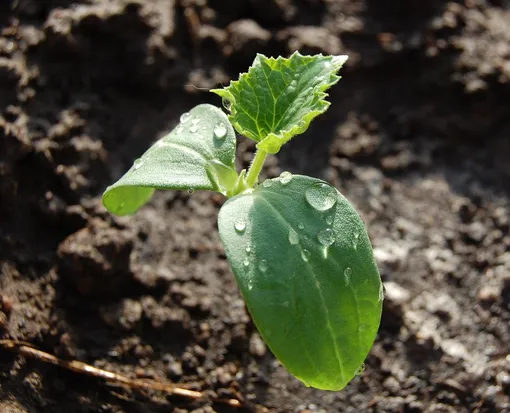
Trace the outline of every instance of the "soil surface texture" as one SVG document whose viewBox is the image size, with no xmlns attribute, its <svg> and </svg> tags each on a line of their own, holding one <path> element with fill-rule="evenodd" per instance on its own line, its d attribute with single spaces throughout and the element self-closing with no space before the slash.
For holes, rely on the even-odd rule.
<svg viewBox="0 0 510 413">
<path fill-rule="evenodd" d="M 0 413 L 41 413 L 378 412 L 510 412 L 510 2 L 505 0 L 426 1 L 410 0 L 4 0 L 0 2 L 0 339 L 22 340 L 64 360 L 76 360 L 130 377 L 170 381 L 210 396 L 202 401 L 155 391 L 134 391 L 0 349 Z M 367 359 L 365 371 L 340 392 L 325 392 L 305 387 L 278 363 L 258 335 L 242 300 L 218 237 L 216 216 L 225 198 L 209 192 L 161 191 L 135 217 L 117 218 L 104 211 L 100 198 L 104 188 L 119 178 L 142 152 L 178 123 L 180 114 L 205 101 L 220 106 L 219 98 L 206 90 L 227 83 L 249 67 L 256 53 L 287 56 L 297 49 L 304 54 L 349 54 L 342 80 L 330 90 L 331 109 L 267 163 L 263 177 L 274 177 L 284 170 L 324 178 L 336 186 L 359 210 L 369 229 L 386 290 L 382 322 L 377 340 Z M 255 145 L 239 137 L 239 167 L 248 166 Z M 242 399 L 244 406 L 235 408 L 213 400 L 220 398 Z"/>
</svg>

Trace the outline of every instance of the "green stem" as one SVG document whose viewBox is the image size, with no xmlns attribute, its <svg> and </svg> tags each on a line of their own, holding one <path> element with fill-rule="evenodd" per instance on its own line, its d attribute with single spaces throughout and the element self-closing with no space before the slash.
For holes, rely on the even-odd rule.
<svg viewBox="0 0 510 413">
<path fill-rule="evenodd" d="M 248 188 L 251 188 L 257 183 L 259 175 L 268 153 L 260 149 L 258 149 L 256 153 L 252 163 L 247 174 L 246 181 Z"/>
</svg>

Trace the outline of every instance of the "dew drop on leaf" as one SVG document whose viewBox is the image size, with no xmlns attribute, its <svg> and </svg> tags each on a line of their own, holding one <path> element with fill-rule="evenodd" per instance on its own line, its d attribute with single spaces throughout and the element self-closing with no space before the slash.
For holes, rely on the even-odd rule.
<svg viewBox="0 0 510 413">
<path fill-rule="evenodd" d="M 360 234 L 357 232 L 355 232 L 353 236 L 353 242 L 352 240 L 353 248 L 356 249 L 357 249 Z"/>
<path fill-rule="evenodd" d="M 344 276 L 346 284 L 347 286 L 350 282 L 350 278 L 352 274 L 352 269 L 349 267 L 347 267 L 344 271 Z"/>
<path fill-rule="evenodd" d="M 322 230 L 318 233 L 317 237 L 320 243 L 325 246 L 329 246 L 333 244 L 335 240 L 335 236 L 334 231 L 329 228 L 327 228 Z"/>
<path fill-rule="evenodd" d="M 286 93 L 291 94 L 295 92 L 296 90 L 297 83 L 296 80 L 292 80 L 290 84 L 288 85 Z"/>
<path fill-rule="evenodd" d="M 196 133 L 198 130 L 198 126 L 195 124 L 190 127 L 190 132 L 192 133 Z"/>
<path fill-rule="evenodd" d="M 191 117 L 191 114 L 187 112 L 185 113 L 183 113 L 180 118 L 180 122 L 183 124 L 189 121 Z"/>
<path fill-rule="evenodd" d="M 326 218 L 325 220 L 328 225 L 332 225 L 332 224 L 334 220 L 334 215 L 331 215 L 327 217 Z"/>
<path fill-rule="evenodd" d="M 249 262 L 248 260 L 245 260 L 243 263 L 244 266 L 247 267 L 248 267 L 250 263 Z"/>
<path fill-rule="evenodd" d="M 385 297 L 385 289 L 384 284 L 381 283 L 379 290 L 379 302 L 383 301 Z"/>
<path fill-rule="evenodd" d="M 263 258 L 259 264 L 259 270 L 264 273 L 265 272 L 267 271 L 268 267 L 267 261 L 264 259 Z"/>
<path fill-rule="evenodd" d="M 268 179 L 269 180 L 265 180 L 262 184 L 263 187 L 268 188 L 272 186 L 273 184 L 272 180 Z"/>
<path fill-rule="evenodd" d="M 298 223 L 298 228 L 301 230 L 305 229 L 304 228 L 304 226 L 301 222 L 299 225 Z"/>
<path fill-rule="evenodd" d="M 293 177 L 291 173 L 287 171 L 285 171 L 280 174 L 280 183 L 285 186 L 286 185 L 288 185 L 291 181 Z"/>
<path fill-rule="evenodd" d="M 241 218 L 240 218 L 236 220 L 234 224 L 234 227 L 237 232 L 243 234 L 246 229 L 247 224 L 245 220 Z"/>
<path fill-rule="evenodd" d="M 225 109 L 229 111 L 231 110 L 231 101 L 225 98 L 222 98 L 222 104 Z"/>
<path fill-rule="evenodd" d="M 251 251 L 251 247 L 249 246 L 247 246 L 245 250 L 246 250 L 247 253 L 250 253 Z"/>
<path fill-rule="evenodd" d="M 288 239 L 290 244 L 293 245 L 295 245 L 299 243 L 299 237 L 296 231 L 295 230 L 291 228 L 289 231 Z"/>
<path fill-rule="evenodd" d="M 357 376 L 361 375 L 364 372 L 365 368 L 365 363 L 364 363 L 356 370 L 355 375 Z"/>
<path fill-rule="evenodd" d="M 307 249 L 303 249 L 301 253 L 301 258 L 304 260 L 302 261 L 308 262 L 310 258 L 311 254 Z"/>
<path fill-rule="evenodd" d="M 225 124 L 222 122 L 220 122 L 216 124 L 214 128 L 214 137 L 220 140 L 224 139 L 227 133 L 227 129 Z"/>
<path fill-rule="evenodd" d="M 315 183 L 308 188 L 305 193 L 305 197 L 308 203 L 316 210 L 321 212 L 326 211 L 330 209 L 336 204 L 337 198 L 336 189 L 330 185 L 325 183 Z"/>
<path fill-rule="evenodd" d="M 134 161 L 134 169 L 137 170 L 141 167 L 143 166 L 144 162 L 141 158 L 139 158 Z"/>
</svg>

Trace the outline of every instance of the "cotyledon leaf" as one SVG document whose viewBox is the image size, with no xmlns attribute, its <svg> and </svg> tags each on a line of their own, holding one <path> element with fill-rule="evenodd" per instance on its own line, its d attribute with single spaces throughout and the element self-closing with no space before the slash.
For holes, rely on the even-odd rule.
<svg viewBox="0 0 510 413">
<path fill-rule="evenodd" d="M 109 211 L 118 215 L 132 214 L 150 199 L 155 189 L 194 189 L 213 190 L 226 194 L 236 184 L 235 157 L 236 137 L 233 129 L 225 114 L 217 107 L 207 104 L 201 104 L 181 116 L 179 125 L 149 148 L 117 182 L 107 188 L 103 196 L 103 203 Z"/>
<path fill-rule="evenodd" d="M 323 181 L 304 176 L 286 174 L 278 178 L 266 181 L 260 186 L 230 199 L 222 207 L 219 214 L 219 232 L 240 289 L 257 328 L 273 353 L 289 371 L 307 385 L 326 390 L 340 390 L 354 377 L 361 367 L 375 339 L 381 317 L 383 294 L 382 283 L 374 258 L 371 244 L 362 220 L 351 204 L 333 187 Z"/>
<path fill-rule="evenodd" d="M 306 131 L 314 118 L 326 111 L 330 104 L 326 99 L 326 90 L 339 81 L 337 73 L 347 60 L 347 56 L 304 56 L 295 51 L 289 58 L 270 58 L 258 53 L 248 72 L 241 75 L 237 81 L 233 81 L 226 88 L 210 90 L 223 98 L 228 103 L 230 112 L 229 119 L 239 133 L 257 142 L 257 147 L 269 153 L 277 153 L 283 145 L 293 137 Z"/>
</svg>

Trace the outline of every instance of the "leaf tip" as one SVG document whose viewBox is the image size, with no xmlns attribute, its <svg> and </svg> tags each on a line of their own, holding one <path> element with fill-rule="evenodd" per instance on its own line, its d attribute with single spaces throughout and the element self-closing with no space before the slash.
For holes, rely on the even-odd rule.
<svg viewBox="0 0 510 413">
<path fill-rule="evenodd" d="M 339 69 L 345 64 L 348 59 L 348 55 L 337 55 L 332 57 L 332 63 L 335 67 L 335 68 Z"/>
</svg>

